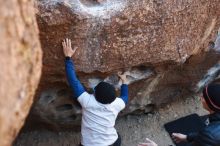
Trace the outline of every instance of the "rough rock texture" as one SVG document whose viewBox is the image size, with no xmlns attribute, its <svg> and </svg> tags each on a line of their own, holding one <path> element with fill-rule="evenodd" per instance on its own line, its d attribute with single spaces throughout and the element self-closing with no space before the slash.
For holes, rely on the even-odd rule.
<svg viewBox="0 0 220 146">
<path fill-rule="evenodd" d="M 6 0 L 0 0 L 0 65 L 1 63 L 0 79 L 0 144 L 2 146 L 8 146 L 10 145 L 22 126 L 31 106 L 33 101 L 33 97 L 39 81 L 41 70 L 42 55 L 38 36 L 38 32 L 36 20 L 34 13 L 33 4 L 32 0 Z"/>
<path fill-rule="evenodd" d="M 115 75 L 118 71 L 126 71 L 129 73 L 130 85 L 130 103 L 123 113 L 124 114 L 142 111 L 148 112 L 157 107 L 178 97 L 194 93 L 196 85 L 203 77 L 209 68 L 217 62 L 219 55 L 209 50 L 215 46 L 214 42 L 220 22 L 219 0 L 213 0 L 209 1 L 205 0 L 168 0 L 164 1 L 158 0 L 74 0 L 38 0 L 36 4 L 38 25 L 40 29 L 41 44 L 44 52 L 43 63 L 43 73 L 37 94 L 36 103 L 32 113 L 39 116 L 42 120 L 52 125 L 54 124 L 58 127 L 69 121 L 64 118 L 73 117 L 80 113 L 80 108 L 76 108 L 72 99 L 62 105 L 64 110 L 60 111 L 56 103 L 61 98 L 57 91 L 68 88 L 66 82 L 61 44 L 62 39 L 67 37 L 72 39 L 73 46 L 79 48 L 74 58 L 76 69 L 80 79 L 88 90 L 94 87 L 99 81 L 104 80 L 112 83 L 118 88 L 120 83 Z M 53 107 L 46 113 L 38 109 L 46 109 L 41 106 Z M 65 114 L 67 110 L 79 109 L 72 113 Z M 45 101 L 45 97 L 51 99 Z M 59 117 L 61 111 L 63 116 Z"/>
</svg>

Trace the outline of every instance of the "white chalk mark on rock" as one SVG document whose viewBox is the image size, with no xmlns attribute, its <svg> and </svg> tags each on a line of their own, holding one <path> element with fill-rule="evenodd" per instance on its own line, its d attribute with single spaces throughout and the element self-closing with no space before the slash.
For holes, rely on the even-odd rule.
<svg viewBox="0 0 220 146">
<path fill-rule="evenodd" d="M 146 68 L 144 69 L 140 69 L 136 68 L 125 72 L 127 75 L 128 80 L 128 84 L 130 84 L 140 80 L 146 79 L 153 75 L 155 73 L 150 69 Z M 113 85 L 116 89 L 120 89 L 120 87 L 122 84 L 122 82 L 121 82 L 116 74 L 115 74 L 108 76 L 104 79 L 103 79 L 96 77 L 88 79 L 89 85 L 90 88 L 94 88 L 97 84 L 103 81 L 104 81 Z"/>
<path fill-rule="evenodd" d="M 215 43 L 214 50 L 218 52 L 220 52 L 220 28 L 219 28 L 217 37 Z"/>
<path fill-rule="evenodd" d="M 217 78 L 218 78 L 218 77 L 220 73 L 220 63 L 217 64 L 208 70 L 206 75 L 204 76 L 202 80 L 201 79 L 197 85 L 197 92 L 199 91 L 213 81 Z"/>
<path fill-rule="evenodd" d="M 206 74 L 203 78 L 204 79 L 200 80 L 197 84 L 196 91 L 197 92 L 199 91 L 210 83 L 217 79 L 218 78 L 220 78 L 219 76 L 220 72 L 220 62 L 218 62 L 218 63 L 209 69 Z M 220 28 L 219 28 L 217 36 L 215 42 L 214 47 L 213 49 L 218 52 L 220 53 Z"/>
<path fill-rule="evenodd" d="M 78 13 L 84 14 L 83 13 L 88 15 L 88 14 L 94 17 L 98 17 L 104 19 L 108 19 L 112 16 L 121 11 L 125 8 L 126 4 L 126 1 L 110 0 L 104 1 L 99 4 L 88 6 L 81 2 L 83 1 L 80 0 L 65 0 L 64 3 L 67 3 L 71 5 L 72 6 L 72 10 Z"/>
</svg>

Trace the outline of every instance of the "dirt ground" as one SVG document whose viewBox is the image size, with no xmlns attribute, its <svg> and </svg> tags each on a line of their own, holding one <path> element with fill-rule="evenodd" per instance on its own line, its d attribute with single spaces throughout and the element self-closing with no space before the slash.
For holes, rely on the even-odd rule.
<svg viewBox="0 0 220 146">
<path fill-rule="evenodd" d="M 119 118 L 116 123 L 116 128 L 122 137 L 122 146 L 136 146 L 139 142 L 143 142 L 147 136 L 148 137 L 158 143 L 158 146 L 169 146 L 173 144 L 170 138 L 163 127 L 164 124 L 175 119 L 188 115 L 192 113 L 198 113 L 200 116 L 208 113 L 202 109 L 202 106 L 198 97 L 190 97 L 185 99 L 179 99 L 172 103 L 164 107 L 159 109 L 152 114 L 140 115 L 130 115 L 123 117 Z M 45 131 L 40 131 L 33 131 L 29 132 L 21 133 L 14 144 L 14 146 L 77 146 L 80 140 L 80 132 L 54 132 L 43 130 Z"/>
</svg>

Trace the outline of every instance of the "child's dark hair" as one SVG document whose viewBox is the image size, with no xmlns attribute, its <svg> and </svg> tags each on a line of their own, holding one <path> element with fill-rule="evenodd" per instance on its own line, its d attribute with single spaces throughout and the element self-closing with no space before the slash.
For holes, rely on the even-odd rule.
<svg viewBox="0 0 220 146">
<path fill-rule="evenodd" d="M 109 104 L 113 102 L 116 98 L 116 92 L 114 86 L 113 86 L 110 84 L 106 82 L 100 82 L 95 88 L 95 97 L 97 101 L 103 104 Z"/>
</svg>

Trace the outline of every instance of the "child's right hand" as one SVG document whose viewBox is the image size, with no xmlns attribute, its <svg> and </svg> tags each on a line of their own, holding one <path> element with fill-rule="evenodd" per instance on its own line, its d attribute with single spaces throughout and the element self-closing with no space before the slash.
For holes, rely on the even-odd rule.
<svg viewBox="0 0 220 146">
<path fill-rule="evenodd" d="M 118 73 L 119 78 L 122 80 L 122 84 L 128 84 L 128 80 L 126 76 L 127 76 L 127 75 L 126 71 L 125 73 L 121 74 L 123 73 Z"/>
<path fill-rule="evenodd" d="M 63 49 L 63 50 L 65 57 L 72 57 L 74 53 L 75 53 L 77 48 L 72 49 L 71 42 L 71 40 L 67 38 L 65 39 L 64 39 L 62 43 Z"/>
</svg>

